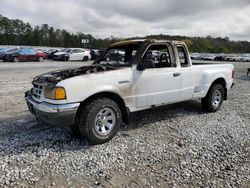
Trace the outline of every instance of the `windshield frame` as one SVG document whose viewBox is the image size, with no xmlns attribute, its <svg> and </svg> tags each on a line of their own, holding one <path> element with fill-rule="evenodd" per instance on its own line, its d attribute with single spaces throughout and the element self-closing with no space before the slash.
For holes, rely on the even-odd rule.
<svg viewBox="0 0 250 188">
<path fill-rule="evenodd" d="M 142 46 L 143 48 L 144 41 L 131 41 L 131 43 L 127 44 L 126 43 L 122 44 L 116 44 L 118 45 L 112 44 L 107 48 L 105 50 L 97 60 L 96 59 L 92 65 L 94 65 L 98 64 L 104 66 L 121 67 L 132 67 L 133 63 L 141 50 Z M 131 54 L 135 49 L 136 53 L 133 59 L 131 59 L 129 63 L 123 65 L 117 66 L 119 63 L 119 61 L 115 61 L 115 60 L 113 61 L 118 63 L 116 64 L 111 63 L 107 62 L 102 64 L 100 63 L 105 62 L 104 58 L 108 53 L 109 51 L 114 49 L 117 50 L 123 50 L 125 49 L 125 53 L 127 53 L 126 51 L 129 50 L 129 47 L 131 51 L 132 50 Z"/>
</svg>

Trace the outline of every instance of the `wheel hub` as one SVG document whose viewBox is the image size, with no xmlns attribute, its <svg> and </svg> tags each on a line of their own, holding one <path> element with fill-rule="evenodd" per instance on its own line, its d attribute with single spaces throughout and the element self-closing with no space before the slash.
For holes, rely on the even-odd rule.
<svg viewBox="0 0 250 188">
<path fill-rule="evenodd" d="M 212 105 L 217 108 L 220 104 L 222 99 L 222 94 L 220 90 L 216 90 L 213 95 L 212 98 Z"/>
<path fill-rule="evenodd" d="M 95 119 L 95 130 L 96 130 L 98 134 L 105 135 L 109 134 L 114 127 L 114 126 L 116 122 L 116 117 L 115 113 L 113 109 L 106 107 L 108 108 L 103 108 L 103 109 L 99 111 Z"/>
</svg>

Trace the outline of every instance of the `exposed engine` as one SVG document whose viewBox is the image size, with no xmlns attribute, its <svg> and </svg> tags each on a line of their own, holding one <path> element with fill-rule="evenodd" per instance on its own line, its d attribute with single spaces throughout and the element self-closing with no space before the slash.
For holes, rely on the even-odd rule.
<svg viewBox="0 0 250 188">
<path fill-rule="evenodd" d="M 68 69 L 55 71 L 43 74 L 38 76 L 34 78 L 33 83 L 36 83 L 49 85 L 53 86 L 59 82 L 68 78 L 85 74 L 97 73 L 106 71 L 113 70 L 117 69 L 117 68 L 109 66 L 104 66 L 97 64 L 96 65 L 86 66 L 74 69 Z"/>
</svg>

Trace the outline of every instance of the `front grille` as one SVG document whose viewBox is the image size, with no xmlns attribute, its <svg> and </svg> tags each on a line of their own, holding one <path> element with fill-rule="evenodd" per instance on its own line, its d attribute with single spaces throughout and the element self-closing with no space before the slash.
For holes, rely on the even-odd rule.
<svg viewBox="0 0 250 188">
<path fill-rule="evenodd" d="M 34 98 L 39 99 L 41 99 L 42 89 L 43 87 L 39 85 L 34 84 L 34 86 L 32 90 L 32 94 Z"/>
</svg>

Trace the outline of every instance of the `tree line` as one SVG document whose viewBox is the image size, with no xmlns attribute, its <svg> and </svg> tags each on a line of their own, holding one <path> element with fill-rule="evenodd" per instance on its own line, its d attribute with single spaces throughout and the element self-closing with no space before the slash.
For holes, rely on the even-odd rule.
<svg viewBox="0 0 250 188">
<path fill-rule="evenodd" d="M 26 23 L 18 19 L 10 19 L 1 15 L 0 16 L 0 45 L 24 45 L 39 46 L 62 47 L 83 47 L 83 44 L 81 44 L 81 39 L 89 39 L 90 42 L 84 47 L 91 48 L 103 48 L 112 43 L 123 39 L 119 38 L 111 37 L 103 39 L 96 38 L 90 34 L 86 34 L 82 32 L 75 33 L 71 33 L 63 29 L 59 29 L 52 27 L 47 24 L 42 25 L 33 27 L 28 23 Z M 132 39 L 145 38 L 149 39 L 172 40 L 180 40 L 186 42 L 191 52 L 199 52 L 222 53 L 250 53 L 250 42 L 246 41 L 231 41 L 228 37 L 222 38 L 212 38 L 211 36 L 203 37 L 172 36 L 168 35 L 158 34 L 160 35 L 152 35 L 141 37 L 129 38 Z"/>
<path fill-rule="evenodd" d="M 39 26 L 32 27 L 29 23 L 26 23 L 18 19 L 10 19 L 1 15 L 0 16 L 0 45 L 24 45 L 39 46 L 62 47 L 83 47 L 83 44 L 81 43 L 81 39 L 89 39 L 90 43 L 84 46 L 90 48 L 96 48 L 105 47 L 111 43 L 115 42 L 119 39 L 112 37 L 104 39 L 99 39 L 95 38 L 90 34 L 85 34 L 81 32 L 75 33 L 71 33 L 63 29 L 57 29 L 46 24 Z"/>
</svg>

